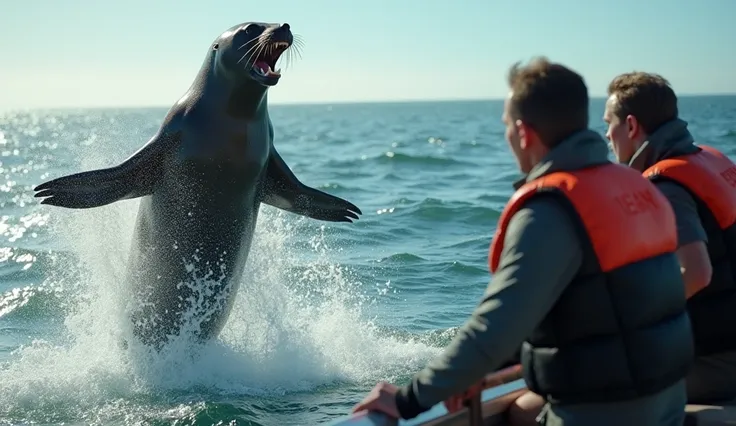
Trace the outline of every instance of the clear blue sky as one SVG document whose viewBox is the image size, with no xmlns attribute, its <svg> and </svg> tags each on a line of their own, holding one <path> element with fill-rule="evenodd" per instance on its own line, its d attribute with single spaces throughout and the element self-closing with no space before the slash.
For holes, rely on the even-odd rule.
<svg viewBox="0 0 736 426">
<path fill-rule="evenodd" d="M 529 0 L 525 1 L 505 0 L 221 0 L 109 0 L 0 0 L 0 108 L 83 106 L 169 106 L 185 91 L 198 69 L 212 40 L 226 28 L 242 21 L 288 22 L 305 42 L 302 58 L 286 70 L 278 86 L 270 90 L 270 102 L 285 103 L 384 100 L 481 98 L 502 98 L 506 92 L 504 76 L 509 64 L 542 53 L 583 73 L 593 95 L 602 95 L 609 80 L 618 73 L 636 69 L 663 73 L 680 93 L 735 93 L 736 85 L 736 0 Z"/>
</svg>

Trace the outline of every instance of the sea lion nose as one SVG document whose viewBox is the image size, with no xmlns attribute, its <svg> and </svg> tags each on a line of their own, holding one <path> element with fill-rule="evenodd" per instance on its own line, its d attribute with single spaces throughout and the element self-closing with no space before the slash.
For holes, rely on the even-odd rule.
<svg viewBox="0 0 736 426">
<path fill-rule="evenodd" d="M 290 25 L 288 23 L 284 23 L 281 25 L 281 29 L 287 31 L 285 30 L 290 30 Z"/>
</svg>

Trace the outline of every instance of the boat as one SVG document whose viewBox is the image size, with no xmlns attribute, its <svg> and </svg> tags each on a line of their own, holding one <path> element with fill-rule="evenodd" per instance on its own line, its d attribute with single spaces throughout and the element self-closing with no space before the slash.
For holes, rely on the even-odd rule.
<svg viewBox="0 0 736 426">
<path fill-rule="evenodd" d="M 327 424 L 329 426 L 487 426 L 506 426 L 505 413 L 514 400 L 526 391 L 526 386 L 521 374 L 521 368 L 517 365 L 488 375 L 483 382 L 485 388 L 466 403 L 467 407 L 455 412 L 449 412 L 443 403 L 437 404 L 429 410 L 410 420 L 395 420 L 381 413 L 365 411 L 338 419 Z M 684 426 L 717 426 L 736 425 L 736 401 L 731 405 L 687 405 Z"/>
</svg>

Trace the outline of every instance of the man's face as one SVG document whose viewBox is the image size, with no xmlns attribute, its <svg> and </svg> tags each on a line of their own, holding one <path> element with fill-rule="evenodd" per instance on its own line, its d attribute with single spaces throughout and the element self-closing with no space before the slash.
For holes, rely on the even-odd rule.
<svg viewBox="0 0 736 426">
<path fill-rule="evenodd" d="M 528 157 L 525 151 L 521 148 L 522 143 L 519 131 L 519 127 L 516 122 L 510 114 L 509 110 L 510 102 L 510 94 L 505 101 L 502 119 L 506 129 L 505 133 L 505 137 L 517 161 L 518 166 L 522 173 L 527 174 L 532 168 Z"/>
<path fill-rule="evenodd" d="M 619 163 L 628 164 L 631 159 L 638 148 L 637 143 L 633 140 L 634 130 L 632 124 L 636 125 L 636 120 L 632 115 L 623 120 L 614 113 L 618 105 L 616 95 L 611 95 L 607 100 L 603 117 L 604 122 L 606 122 L 608 126 L 605 137 L 609 140 L 612 151 Z"/>
</svg>

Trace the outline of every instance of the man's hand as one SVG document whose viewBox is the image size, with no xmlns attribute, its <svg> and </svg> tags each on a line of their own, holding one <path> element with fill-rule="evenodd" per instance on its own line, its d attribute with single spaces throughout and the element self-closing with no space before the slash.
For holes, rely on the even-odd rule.
<svg viewBox="0 0 736 426">
<path fill-rule="evenodd" d="M 481 393 L 486 389 L 507 383 L 509 379 L 515 379 L 521 372 L 521 366 L 518 364 L 499 370 L 495 373 L 489 375 L 472 386 L 465 391 L 461 393 L 451 397 L 444 401 L 445 406 L 449 413 L 453 413 L 464 408 L 465 401 Z"/>
<path fill-rule="evenodd" d="M 444 401 L 444 404 L 449 413 L 453 413 L 462 410 L 465 406 L 465 401 L 470 398 L 476 395 L 481 393 L 486 387 L 486 381 L 484 380 L 472 386 L 466 391 L 462 393 L 453 396 Z"/>
<path fill-rule="evenodd" d="M 363 400 L 352 409 L 353 413 L 356 413 L 365 410 L 381 412 L 397 419 L 401 418 L 395 401 L 395 397 L 399 387 L 386 382 L 379 382 Z"/>
</svg>

